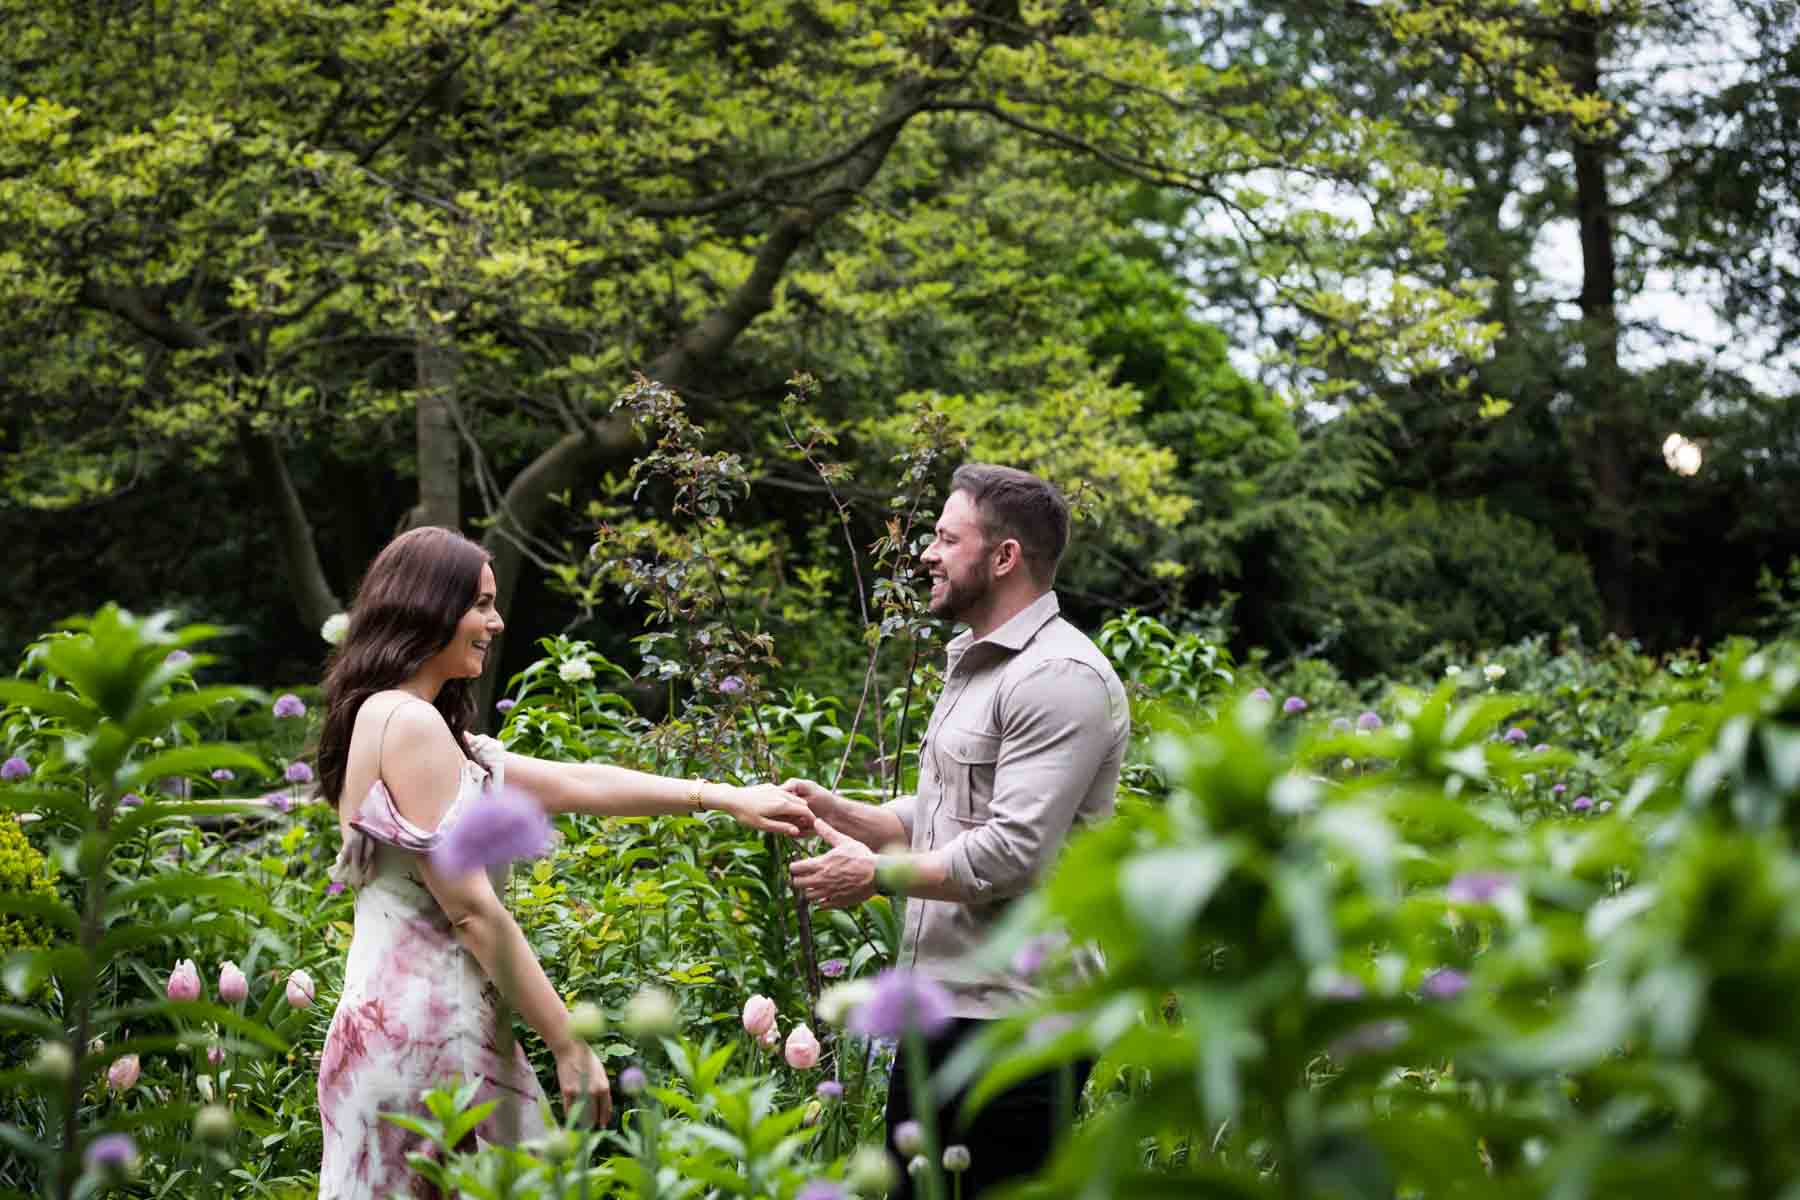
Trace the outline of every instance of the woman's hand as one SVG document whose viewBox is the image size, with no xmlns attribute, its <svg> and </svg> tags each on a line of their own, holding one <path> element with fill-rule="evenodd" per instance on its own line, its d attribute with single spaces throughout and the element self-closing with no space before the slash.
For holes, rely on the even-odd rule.
<svg viewBox="0 0 1800 1200">
<path fill-rule="evenodd" d="M 597 1127 L 609 1124 L 612 1113 L 612 1101 L 609 1078 L 601 1062 L 585 1042 L 577 1040 L 564 1050 L 555 1053 L 558 1083 L 565 1114 L 572 1112 L 577 1102 L 587 1099 L 589 1116 Z"/>
<path fill-rule="evenodd" d="M 813 822 L 812 813 L 806 803 L 774 784 L 761 784 L 747 787 L 731 786 L 727 797 L 716 806 L 743 824 L 762 831 L 780 833 L 795 837 L 811 833 Z"/>
</svg>

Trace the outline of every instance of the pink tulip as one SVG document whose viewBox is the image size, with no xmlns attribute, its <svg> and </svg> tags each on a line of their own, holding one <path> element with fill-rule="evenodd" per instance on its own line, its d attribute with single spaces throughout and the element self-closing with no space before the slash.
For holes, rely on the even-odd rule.
<svg viewBox="0 0 1800 1200">
<path fill-rule="evenodd" d="M 224 1061 L 225 1053 L 222 1047 L 216 1044 L 208 1047 L 206 1054 L 207 1060 L 209 1064 L 216 1067 Z"/>
<path fill-rule="evenodd" d="M 303 1009 L 311 1006 L 315 993 L 315 988 L 309 974 L 303 969 L 295 969 L 290 973 L 286 985 L 286 1000 L 292 1008 Z"/>
<path fill-rule="evenodd" d="M 221 1000 L 230 1004 L 242 1003 L 247 997 L 248 989 L 246 977 L 234 962 L 226 961 L 221 965 L 218 988 Z"/>
<path fill-rule="evenodd" d="M 795 1027 L 790 1033 L 785 1044 L 785 1058 L 790 1067 L 797 1070 L 809 1069 L 817 1064 L 821 1049 L 820 1044 L 815 1036 L 804 1023 Z"/>
<path fill-rule="evenodd" d="M 780 1030 L 772 1023 L 759 1040 L 762 1046 L 769 1049 L 773 1049 L 781 1043 Z"/>
<path fill-rule="evenodd" d="M 109 1068 L 107 1074 L 107 1084 L 115 1092 L 125 1092 L 136 1083 L 140 1075 L 140 1063 L 137 1055 L 126 1055 L 114 1061 Z"/>
<path fill-rule="evenodd" d="M 201 996 L 201 984 L 195 963 L 192 959 L 184 959 L 179 961 L 169 977 L 167 985 L 167 995 L 170 1000 L 179 1001 L 195 1001 Z"/>
<path fill-rule="evenodd" d="M 776 1021 L 777 1009 L 773 1000 L 765 996 L 759 994 L 750 996 L 744 1007 L 742 1021 L 745 1031 L 755 1038 L 763 1038 Z"/>
</svg>

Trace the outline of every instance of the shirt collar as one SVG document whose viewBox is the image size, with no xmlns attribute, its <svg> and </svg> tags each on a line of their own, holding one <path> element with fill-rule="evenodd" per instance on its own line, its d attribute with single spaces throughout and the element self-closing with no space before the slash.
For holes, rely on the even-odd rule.
<svg viewBox="0 0 1800 1200">
<path fill-rule="evenodd" d="M 970 630 L 965 629 L 954 638 L 946 649 L 959 655 L 974 645 L 989 645 L 1015 652 L 1023 648 L 1041 628 L 1060 613 L 1060 606 L 1055 591 L 1046 592 L 998 628 L 979 640 L 974 639 Z"/>
</svg>

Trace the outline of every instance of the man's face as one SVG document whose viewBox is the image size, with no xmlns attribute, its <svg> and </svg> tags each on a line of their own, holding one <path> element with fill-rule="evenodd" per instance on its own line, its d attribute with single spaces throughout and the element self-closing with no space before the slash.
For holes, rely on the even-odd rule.
<svg viewBox="0 0 1800 1200">
<path fill-rule="evenodd" d="M 931 578 L 929 609 L 933 615 L 950 620 L 965 620 L 986 601 L 993 587 L 993 577 L 989 551 L 976 508 L 966 492 L 956 490 L 946 501 L 936 525 L 934 540 L 920 557 Z"/>
</svg>

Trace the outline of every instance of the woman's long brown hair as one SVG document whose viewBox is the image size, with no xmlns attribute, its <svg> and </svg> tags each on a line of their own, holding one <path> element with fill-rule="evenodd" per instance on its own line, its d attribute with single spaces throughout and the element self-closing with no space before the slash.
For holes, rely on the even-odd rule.
<svg viewBox="0 0 1800 1200">
<path fill-rule="evenodd" d="M 372 695 L 404 683 L 450 642 L 460 621 L 476 601 L 482 566 L 492 558 L 480 545 L 452 530 L 430 526 L 412 529 L 389 542 L 368 568 L 349 612 L 349 629 L 328 659 L 323 685 L 324 716 L 316 757 L 322 792 L 335 806 L 340 804 L 353 728 L 363 702 Z M 464 738 L 474 718 L 474 695 L 469 679 L 448 680 L 434 702 L 466 756 L 472 757 Z"/>
</svg>

